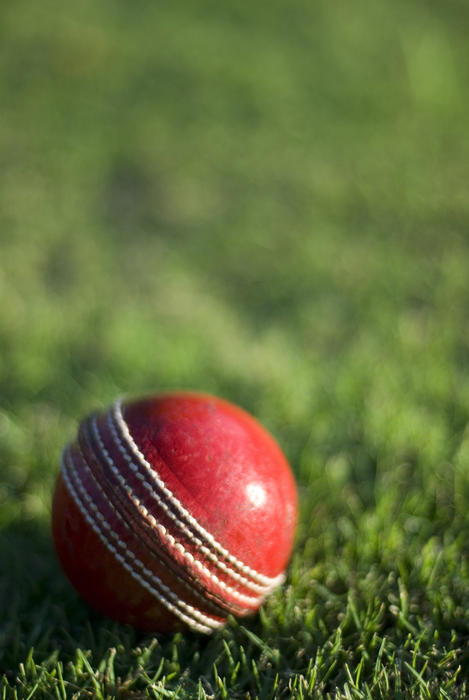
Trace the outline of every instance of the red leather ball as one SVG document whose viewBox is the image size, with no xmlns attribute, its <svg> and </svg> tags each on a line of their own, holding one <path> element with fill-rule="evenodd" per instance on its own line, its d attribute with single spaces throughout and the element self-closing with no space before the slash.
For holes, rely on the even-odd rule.
<svg viewBox="0 0 469 700">
<path fill-rule="evenodd" d="M 129 402 L 116 401 L 105 413 L 91 415 L 81 423 L 76 441 L 65 449 L 54 496 L 52 525 L 56 551 L 67 575 L 82 597 L 106 616 L 146 631 L 170 633 L 183 627 L 208 634 L 224 624 L 229 614 L 242 616 L 255 612 L 269 593 L 281 583 L 291 551 L 297 514 L 297 491 L 290 467 L 274 439 L 251 415 L 223 399 L 193 393 L 172 393 Z"/>
</svg>

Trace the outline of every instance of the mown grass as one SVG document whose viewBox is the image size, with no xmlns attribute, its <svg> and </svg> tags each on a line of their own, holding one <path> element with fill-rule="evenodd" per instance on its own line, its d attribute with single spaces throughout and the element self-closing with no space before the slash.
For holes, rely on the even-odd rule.
<svg viewBox="0 0 469 700">
<path fill-rule="evenodd" d="M 0 73 L 2 90 L 0 212 L 0 698 L 169 698 L 466 698 L 469 671 L 469 431 L 469 236 L 467 97 L 469 62 L 466 31 L 469 10 L 463 2 L 292 2 L 288 4 L 84 2 L 68 8 L 54 0 L 34 4 L 21 0 L 0 7 Z M 288 582 L 253 620 L 235 622 L 209 640 L 188 634 L 169 639 L 145 637 L 99 617 L 77 598 L 56 563 L 49 534 L 50 499 L 62 444 L 73 436 L 79 417 L 123 394 L 132 394 L 185 386 L 222 395 L 251 411 L 276 435 L 292 463 L 300 488 L 301 516 Z"/>
</svg>

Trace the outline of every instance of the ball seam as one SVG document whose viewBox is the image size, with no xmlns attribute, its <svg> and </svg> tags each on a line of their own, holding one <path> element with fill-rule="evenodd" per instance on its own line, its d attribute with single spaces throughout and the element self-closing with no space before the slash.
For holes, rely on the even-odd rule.
<svg viewBox="0 0 469 700">
<path fill-rule="evenodd" d="M 246 595 L 238 591 L 223 581 L 200 562 L 169 532 L 165 526 L 158 522 L 136 495 L 121 473 L 105 445 L 95 416 L 91 420 L 91 429 L 105 460 L 114 475 L 125 490 L 126 494 L 140 513 L 160 534 L 167 542 L 169 547 L 175 549 L 191 564 L 206 576 L 216 586 L 221 588 L 235 598 L 250 606 L 257 608 L 263 603 L 266 594 L 270 592 L 270 588 L 262 588 L 263 595 L 255 597 Z M 167 515 L 171 516 L 167 505 L 154 491 L 148 481 L 141 477 L 142 484 Z M 239 581 L 249 588 L 248 581 L 225 566 L 227 575 L 234 574 L 233 579 Z M 193 542 L 198 546 L 202 545 L 200 540 L 192 538 Z M 177 525 L 183 524 L 176 520 Z M 223 564 L 219 567 L 224 570 Z M 202 552 L 207 556 L 207 552 Z"/>
<path fill-rule="evenodd" d="M 65 483 L 74 501 L 85 519 L 107 549 L 138 583 L 139 583 L 170 611 L 195 630 L 206 633 L 210 633 L 215 629 L 221 627 L 224 623 L 210 618 L 177 596 L 152 572 L 146 567 L 114 532 L 109 524 L 104 518 L 86 490 L 75 468 L 71 470 L 76 479 L 76 483 L 84 498 L 95 513 L 98 520 L 93 517 L 74 487 L 67 470 L 71 462 L 66 463 L 66 457 L 68 453 L 70 461 L 70 451 L 68 447 L 62 458 L 62 472 Z M 156 588 L 143 577 L 116 548 L 104 533 L 97 521 L 102 522 L 102 527 L 107 530 L 118 546 L 134 563 L 160 590 Z M 165 593 L 176 602 L 172 603 L 166 596 Z M 183 612 L 179 607 L 184 608 L 188 613 Z"/>
<path fill-rule="evenodd" d="M 112 426 L 112 432 L 116 440 L 116 445 L 130 465 L 136 467 L 133 457 L 137 459 L 139 465 L 145 469 L 150 479 L 165 495 L 169 502 L 188 523 L 220 554 L 238 569 L 259 583 L 263 584 L 269 592 L 285 581 L 283 573 L 275 577 L 268 577 L 250 567 L 232 554 L 217 541 L 213 535 L 206 530 L 182 504 L 168 487 L 154 468 L 148 461 L 137 445 L 124 418 L 122 411 L 122 400 L 118 399 L 110 409 L 109 414 L 114 420 L 127 446 L 127 451 L 122 441 L 119 437 L 116 427 L 110 422 Z"/>
<path fill-rule="evenodd" d="M 186 580 L 181 576 L 174 572 L 175 577 L 194 595 L 207 603 L 211 602 L 217 607 L 238 615 L 246 614 L 250 609 L 247 604 L 251 601 L 245 600 L 238 604 L 235 603 L 236 597 L 240 598 L 241 594 L 231 596 L 231 598 L 223 597 L 206 587 L 203 589 L 203 593 L 199 590 L 193 580 Z M 79 441 L 76 448 L 87 471 L 106 503 L 110 507 L 117 518 L 136 535 L 138 528 L 134 530 L 126 520 L 120 510 L 108 495 L 95 474 L 84 453 Z M 129 491 L 126 487 L 127 483 L 123 478 L 103 443 L 100 447 L 101 452 L 96 453 L 95 448 L 88 444 L 88 449 L 92 449 L 95 459 L 99 462 L 101 457 L 105 460 L 123 488 L 126 496 L 130 496 Z M 256 598 L 250 607 L 256 610 L 263 600 Z M 149 549 L 152 556 L 157 556 L 149 544 L 142 540 L 142 544 Z M 184 549 L 181 545 L 176 544 L 172 549 L 181 554 Z M 171 547 L 165 544 L 161 547 L 166 549 L 171 555 Z M 137 517 L 141 517 L 145 514 L 136 508 Z M 169 541 L 174 539 L 168 532 Z M 232 593 L 232 589 L 228 587 L 228 593 Z M 203 579 L 199 579 L 202 586 L 203 586 Z M 177 566 L 181 568 L 179 561 Z M 156 524 L 160 525 L 155 519 Z"/>
</svg>

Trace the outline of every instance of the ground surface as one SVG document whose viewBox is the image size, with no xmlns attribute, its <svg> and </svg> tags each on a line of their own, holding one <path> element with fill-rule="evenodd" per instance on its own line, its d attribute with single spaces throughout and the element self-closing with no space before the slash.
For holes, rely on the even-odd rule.
<svg viewBox="0 0 469 700">
<path fill-rule="evenodd" d="M 65 5 L 56 0 L 3 2 L 0 9 L 1 160 L 0 219 L 0 698 L 209 698 L 466 698 L 469 673 L 469 182 L 467 4 L 461 1 L 331 2 L 90 2 Z M 62 445 L 73 436 L 79 418 L 117 396 L 184 386 L 215 393 L 243 405 L 271 429 L 288 455 L 300 484 L 302 514 L 288 582 L 255 620 L 230 625 L 211 639 L 179 635 L 171 639 L 151 639 L 101 618 L 83 605 L 62 575 L 52 549 L 49 530 L 50 497 Z"/>
</svg>

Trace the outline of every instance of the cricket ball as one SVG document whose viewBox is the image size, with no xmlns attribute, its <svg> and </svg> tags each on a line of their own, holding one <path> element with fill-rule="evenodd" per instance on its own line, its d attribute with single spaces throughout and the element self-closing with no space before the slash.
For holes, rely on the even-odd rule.
<svg viewBox="0 0 469 700">
<path fill-rule="evenodd" d="M 178 392 L 129 402 L 118 400 L 105 412 L 93 414 L 81 423 L 76 440 L 65 448 L 53 500 L 52 527 L 56 551 L 69 580 L 88 603 L 106 616 L 145 631 L 167 633 L 186 628 L 207 634 L 224 625 L 228 615 L 243 616 L 256 612 L 268 594 L 284 581 L 284 571 L 291 552 L 297 513 L 297 496 L 294 478 L 284 455 L 270 434 L 249 414 L 225 400 L 206 395 Z"/>
</svg>

